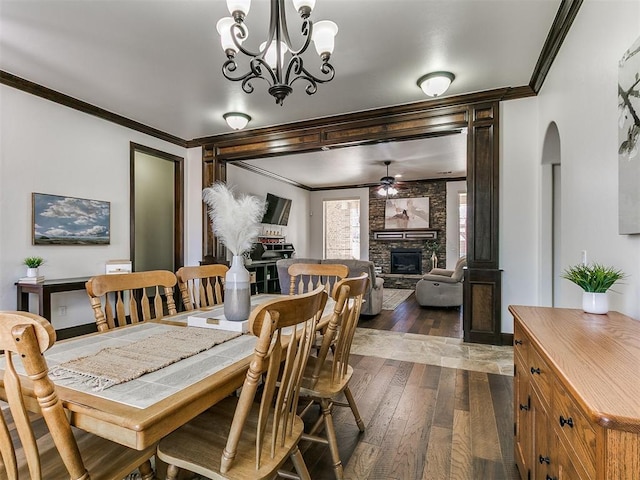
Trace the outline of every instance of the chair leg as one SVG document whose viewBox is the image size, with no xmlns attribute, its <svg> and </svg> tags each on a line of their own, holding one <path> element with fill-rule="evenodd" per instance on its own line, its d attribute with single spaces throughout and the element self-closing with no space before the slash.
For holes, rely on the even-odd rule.
<svg viewBox="0 0 640 480">
<path fill-rule="evenodd" d="M 311 480 L 311 478 L 305 463 L 302 455 L 297 445 L 296 445 L 292 451 L 290 456 L 295 469 L 299 476 L 300 480 Z"/>
<path fill-rule="evenodd" d="M 166 480 L 178 480 L 178 475 L 180 471 L 179 467 L 178 467 L 174 465 L 168 465 L 167 469 Z"/>
<path fill-rule="evenodd" d="M 361 418 L 354 398 L 352 394 L 348 385 L 344 388 L 344 393 L 353 414 L 357 425 L 360 431 L 360 432 L 364 432 L 365 428 L 364 424 Z"/>
<path fill-rule="evenodd" d="M 334 472 L 337 480 L 343 480 L 343 467 L 339 455 L 339 450 L 338 448 L 336 434 L 333 422 L 331 410 L 331 402 L 326 399 L 322 399 L 321 402 L 323 416 L 325 424 L 326 434 L 333 463 Z"/>
<path fill-rule="evenodd" d="M 152 480 L 155 478 L 155 474 L 151 466 L 151 464 L 150 460 L 148 460 L 142 464 L 138 467 L 139 472 L 142 480 Z"/>
</svg>

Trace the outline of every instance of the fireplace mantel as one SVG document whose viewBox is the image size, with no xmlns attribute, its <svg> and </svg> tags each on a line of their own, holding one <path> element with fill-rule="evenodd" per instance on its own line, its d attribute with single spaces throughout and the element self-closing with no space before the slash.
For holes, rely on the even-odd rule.
<svg viewBox="0 0 640 480">
<path fill-rule="evenodd" d="M 373 230 L 374 240 L 388 240 L 392 241 L 405 240 L 433 240 L 437 239 L 437 234 L 438 230 L 434 229 L 397 229 L 391 230 Z"/>
</svg>

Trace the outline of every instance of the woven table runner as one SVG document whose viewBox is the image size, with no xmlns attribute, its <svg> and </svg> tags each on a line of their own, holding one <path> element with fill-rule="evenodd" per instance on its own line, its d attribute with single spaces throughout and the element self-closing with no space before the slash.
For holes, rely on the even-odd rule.
<svg viewBox="0 0 640 480">
<path fill-rule="evenodd" d="M 125 346 L 105 348 L 94 354 L 65 362 L 51 369 L 50 375 L 55 378 L 76 380 L 96 391 L 100 391 L 105 389 L 137 378 L 145 374 L 150 373 L 211 348 L 241 335 L 240 332 L 188 327 L 180 328 L 164 333 L 153 335 Z"/>
</svg>

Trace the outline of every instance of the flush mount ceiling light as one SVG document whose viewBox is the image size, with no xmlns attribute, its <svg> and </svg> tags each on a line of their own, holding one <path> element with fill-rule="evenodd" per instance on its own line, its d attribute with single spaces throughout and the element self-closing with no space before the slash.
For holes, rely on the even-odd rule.
<svg viewBox="0 0 640 480">
<path fill-rule="evenodd" d="M 277 104 L 282 105 L 283 101 L 293 90 L 291 86 L 297 80 L 307 81 L 306 93 L 310 95 L 316 93 L 318 84 L 329 82 L 334 78 L 335 72 L 329 61 L 334 48 L 334 38 L 338 30 L 337 24 L 330 21 L 321 21 L 314 24 L 309 18 L 316 0 L 293 0 L 294 7 L 302 19 L 302 45 L 296 49 L 289 36 L 286 19 L 284 0 L 271 0 L 269 31 L 265 42 L 261 43 L 258 51 L 254 52 L 243 47 L 242 43 L 247 39 L 249 32 L 244 20 L 250 9 L 251 0 L 227 0 L 227 6 L 232 17 L 225 17 L 218 21 L 217 30 L 221 37 L 221 43 L 227 57 L 222 69 L 223 75 L 229 80 L 242 82 L 242 89 L 247 93 L 254 92 L 253 79 L 263 79 L 270 85 L 268 92 L 275 97 Z M 320 68 L 322 78 L 313 75 L 304 66 L 302 55 L 312 42 L 314 42 L 316 50 L 322 61 Z M 236 73 L 238 65 L 236 56 L 239 51 L 249 58 L 248 72 L 244 73 Z"/>
<path fill-rule="evenodd" d="M 243 113 L 237 112 L 228 112 L 223 115 L 223 117 L 227 123 L 229 127 L 235 130 L 240 130 L 246 127 L 246 126 L 251 119 L 249 115 Z"/>
<path fill-rule="evenodd" d="M 427 95 L 433 97 L 439 96 L 445 93 L 455 78 L 455 75 L 450 72 L 441 71 L 429 73 L 423 76 L 418 79 L 417 84 L 423 91 Z"/>
</svg>

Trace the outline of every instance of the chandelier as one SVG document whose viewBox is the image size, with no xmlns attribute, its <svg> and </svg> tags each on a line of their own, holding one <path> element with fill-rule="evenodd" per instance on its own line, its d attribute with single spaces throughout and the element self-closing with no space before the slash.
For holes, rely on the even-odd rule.
<svg viewBox="0 0 640 480">
<path fill-rule="evenodd" d="M 293 0 L 293 4 L 302 19 L 301 33 L 303 38 L 301 48 L 295 49 L 290 39 L 286 21 L 284 0 L 271 0 L 271 8 L 269 30 L 266 41 L 261 44 L 257 52 L 253 52 L 241 46 L 250 34 L 244 20 L 250 9 L 251 0 L 227 0 L 227 6 L 232 17 L 224 17 L 217 22 L 217 30 L 221 37 L 221 44 L 227 58 L 222 67 L 223 75 L 229 80 L 242 82 L 242 89 L 247 93 L 252 93 L 254 89 L 252 82 L 256 78 L 267 81 L 270 86 L 268 91 L 276 100 L 277 104 L 282 105 L 285 98 L 293 91 L 292 84 L 298 80 L 306 81 L 307 85 L 305 90 L 308 95 L 316 93 L 318 85 L 333 80 L 335 73 L 334 68 L 329 62 L 334 46 L 334 38 L 338 30 L 337 24 L 330 21 L 320 21 L 314 24 L 309 18 L 316 0 Z M 318 77 L 309 72 L 305 67 L 302 56 L 312 41 L 322 62 L 320 69 L 322 76 Z M 244 73 L 237 73 L 238 65 L 235 58 L 239 52 L 250 58 L 248 71 Z"/>
</svg>

